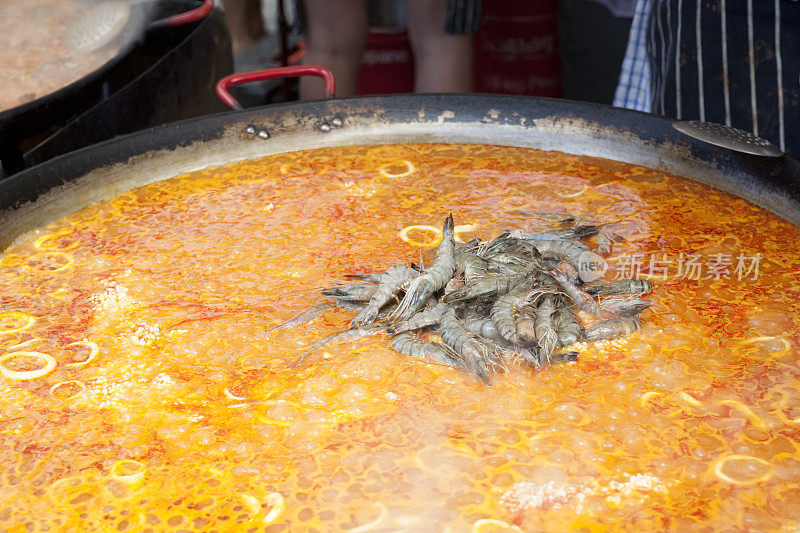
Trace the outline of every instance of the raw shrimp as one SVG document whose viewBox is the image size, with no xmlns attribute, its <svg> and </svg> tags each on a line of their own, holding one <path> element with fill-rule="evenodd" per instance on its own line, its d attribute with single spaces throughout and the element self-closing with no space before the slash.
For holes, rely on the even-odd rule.
<svg viewBox="0 0 800 533">
<path fill-rule="evenodd" d="M 397 323 L 389 328 L 389 333 L 395 333 L 395 334 L 427 327 L 437 325 L 441 322 L 442 317 L 444 313 L 449 307 L 446 303 L 440 303 L 422 310 L 414 314 L 406 321 Z"/>
<path fill-rule="evenodd" d="M 501 354 L 495 346 L 488 343 L 467 329 L 452 308 L 448 308 L 443 315 L 440 330 L 443 341 L 462 357 L 467 368 L 487 384 L 491 382 L 488 367 L 499 363 Z"/>
<path fill-rule="evenodd" d="M 577 342 L 581 336 L 581 327 L 571 312 L 566 309 L 559 309 L 553 316 L 553 324 L 561 347 L 567 347 Z"/>
<path fill-rule="evenodd" d="M 640 324 L 638 317 L 628 318 L 623 318 L 617 317 L 598 322 L 589 327 L 584 330 L 583 337 L 585 340 L 592 341 L 615 338 L 631 334 L 637 330 Z"/>
<path fill-rule="evenodd" d="M 489 259 L 503 252 L 515 244 L 518 240 L 511 238 L 508 232 L 504 232 L 490 241 L 480 244 L 477 247 L 475 252 L 479 257 Z"/>
<path fill-rule="evenodd" d="M 458 252 L 454 254 L 457 269 L 463 271 L 465 282 L 469 283 L 487 274 L 488 270 L 488 262 L 484 259 L 472 253 L 466 252 Z"/>
<path fill-rule="evenodd" d="M 516 213 L 556 223 L 564 226 L 574 224 L 578 218 L 578 216 L 569 214 L 557 213 L 548 213 L 519 210 Z"/>
<path fill-rule="evenodd" d="M 375 283 L 356 282 L 348 284 L 336 286 L 320 290 L 326 296 L 348 300 L 352 302 L 368 302 L 372 296 L 376 291 L 379 286 Z"/>
<path fill-rule="evenodd" d="M 497 257 L 501 259 L 500 261 L 495 260 L 495 258 L 489 259 L 487 262 L 489 269 L 492 273 L 497 273 L 505 275 L 517 275 L 529 270 L 530 261 L 530 257 L 524 257 L 520 254 L 501 254 Z"/>
<path fill-rule="evenodd" d="M 574 285 L 579 285 L 580 283 L 579 279 L 580 275 L 578 271 L 574 265 L 569 261 L 560 261 L 556 267 L 560 271 L 564 274 L 569 281 Z"/>
<path fill-rule="evenodd" d="M 389 267 L 383 275 L 377 289 L 364 308 L 350 323 L 351 327 L 355 327 L 372 323 L 377 316 L 381 308 L 391 300 L 401 291 L 409 287 L 413 280 L 419 276 L 419 272 L 413 268 L 401 265 Z"/>
<path fill-rule="evenodd" d="M 579 265 L 581 255 L 590 251 L 589 247 L 579 241 L 573 240 L 558 240 L 536 241 L 531 240 L 534 246 L 539 253 L 546 256 L 553 256 L 561 260 L 568 260 L 576 269 Z"/>
<path fill-rule="evenodd" d="M 558 229 L 542 232 L 537 232 L 533 233 L 517 230 L 510 232 L 509 236 L 519 239 L 537 241 L 550 241 L 577 240 L 597 234 L 599 230 L 598 226 L 592 225 L 581 225 L 570 228 Z"/>
<path fill-rule="evenodd" d="M 455 246 L 454 237 L 454 226 L 452 213 L 446 219 L 442 230 L 443 238 L 437 250 L 435 258 L 425 273 L 415 278 L 408 287 L 404 297 L 393 316 L 397 320 L 405 320 L 420 309 L 430 295 L 443 288 L 452 277 L 456 268 L 454 253 Z"/>
<path fill-rule="evenodd" d="M 409 332 L 403 332 L 393 336 L 390 342 L 392 347 L 402 354 L 414 357 L 429 358 L 445 365 L 460 369 L 464 369 L 465 365 L 460 359 L 458 354 L 451 348 L 445 344 L 440 342 L 427 342 L 418 340 L 415 333 Z"/>
<path fill-rule="evenodd" d="M 513 275 L 497 274 L 489 274 L 462 287 L 448 294 L 442 298 L 443 301 L 451 303 L 477 299 L 506 294 L 513 288 L 529 276 L 529 272 L 525 271 Z"/>
<path fill-rule="evenodd" d="M 505 295 L 497 299 L 493 305 L 490 312 L 490 316 L 493 322 L 503 337 L 514 344 L 521 345 L 525 345 L 525 342 L 518 337 L 515 319 L 515 315 L 517 310 L 531 301 L 531 299 L 540 293 L 540 291 L 531 291 L 531 282 L 530 278 L 526 276 L 525 280 L 520 283 L 512 289 Z"/>
<path fill-rule="evenodd" d="M 464 282 L 463 278 L 451 278 L 445 286 L 443 290 L 443 295 L 448 294 L 463 287 L 464 286 Z"/>
<path fill-rule="evenodd" d="M 518 308 L 518 315 L 515 320 L 515 325 L 518 339 L 520 340 L 521 344 L 528 345 L 536 343 L 535 324 L 535 318 L 536 308 L 533 306 L 526 305 Z"/>
<path fill-rule="evenodd" d="M 606 283 L 596 283 L 589 285 L 585 288 L 586 292 L 594 296 L 631 295 L 648 293 L 652 289 L 652 285 L 649 281 L 642 279 L 621 279 Z"/>
<path fill-rule="evenodd" d="M 504 340 L 489 316 L 472 316 L 464 319 L 464 326 L 470 331 L 488 340 L 495 341 L 503 341 Z"/>
<path fill-rule="evenodd" d="M 613 298 L 606 298 L 601 302 L 601 306 L 612 314 L 616 316 L 626 317 L 638 315 L 642 311 L 650 307 L 652 302 L 649 300 L 638 298 L 628 297 L 630 298 L 622 298 L 617 297 Z"/>
<path fill-rule="evenodd" d="M 566 275 L 554 268 L 550 273 L 562 292 L 571 300 L 573 305 L 577 310 L 586 312 L 598 318 L 608 318 L 613 314 L 604 309 L 588 294 L 580 289 L 568 280 Z"/>
<path fill-rule="evenodd" d="M 549 363 L 554 350 L 559 346 L 558 336 L 553 324 L 552 316 L 556 310 L 555 299 L 550 295 L 545 295 L 541 299 L 536 309 L 535 318 L 535 329 L 536 339 L 540 347 L 541 353 Z"/>
<path fill-rule="evenodd" d="M 495 255 L 488 259 L 490 269 L 501 271 L 501 269 L 512 269 L 519 271 L 521 267 L 526 267 L 530 264 L 531 258 L 530 254 L 519 251 L 512 250 L 508 250 Z"/>
</svg>

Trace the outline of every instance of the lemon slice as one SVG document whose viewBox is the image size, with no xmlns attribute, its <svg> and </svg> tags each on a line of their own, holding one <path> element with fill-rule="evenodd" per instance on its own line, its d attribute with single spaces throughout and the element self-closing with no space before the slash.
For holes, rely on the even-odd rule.
<svg viewBox="0 0 800 533">
<path fill-rule="evenodd" d="M 35 318 L 29 314 L 16 311 L 7 311 L 9 312 L 0 313 L 0 335 L 15 333 L 28 329 L 35 323 Z"/>
<path fill-rule="evenodd" d="M 76 367 L 84 366 L 93 360 L 99 352 L 99 348 L 97 344 L 91 341 L 85 340 L 71 343 L 65 346 L 68 348 L 73 347 L 84 347 L 90 349 L 88 356 L 82 361 L 71 363 L 66 364 L 65 366 Z"/>
<path fill-rule="evenodd" d="M 427 247 L 431 247 L 438 246 L 443 238 L 442 231 L 436 227 L 424 225 L 414 225 L 403 228 L 399 234 L 400 238 L 405 242 L 414 246 Z M 422 240 L 418 240 L 410 236 L 411 232 L 420 232 L 423 234 L 428 233 L 431 237 L 430 239 Z"/>
<path fill-rule="evenodd" d="M 86 386 L 82 382 L 75 380 L 71 380 L 67 381 L 64 381 L 57 383 L 50 387 L 49 391 L 51 395 L 65 401 L 73 399 L 78 396 L 84 391 L 86 390 Z M 78 391 L 68 396 L 59 396 L 57 391 L 63 387 L 70 387 L 75 384 L 79 389 Z"/>
<path fill-rule="evenodd" d="M 24 267 L 26 270 L 43 273 L 53 273 L 62 271 L 70 267 L 73 263 L 73 259 L 71 255 L 58 251 L 47 251 L 28 258 Z"/>
<path fill-rule="evenodd" d="M 20 381 L 35 379 L 46 375 L 52 371 L 56 365 L 56 360 L 48 354 L 39 352 L 25 351 L 18 351 L 5 354 L 0 357 L 0 374 L 10 379 Z M 44 365 L 38 369 L 23 371 L 12 370 L 4 365 L 6 360 L 24 357 L 37 359 L 44 361 Z"/>
<path fill-rule="evenodd" d="M 405 159 L 384 164 L 379 169 L 379 173 L 385 177 L 391 178 L 395 178 L 407 176 L 414 172 L 415 168 L 413 164 Z"/>
<path fill-rule="evenodd" d="M 147 469 L 143 464 L 138 461 L 126 459 L 115 462 L 110 471 L 111 477 L 126 484 L 135 486 L 140 484 L 144 478 Z"/>
</svg>

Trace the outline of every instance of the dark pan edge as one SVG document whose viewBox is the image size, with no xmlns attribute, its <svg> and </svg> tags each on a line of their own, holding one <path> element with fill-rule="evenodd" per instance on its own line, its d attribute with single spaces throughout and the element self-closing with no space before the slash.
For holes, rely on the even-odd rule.
<svg viewBox="0 0 800 533">
<path fill-rule="evenodd" d="M 610 158 L 678 174 L 743 197 L 800 227 L 800 162 L 789 157 L 774 159 L 735 153 L 684 136 L 673 129 L 671 120 L 599 105 L 559 100 L 487 95 L 397 95 L 287 104 L 208 116 L 134 133 L 62 156 L 12 176 L 0 184 L 0 248 L 4 248 L 23 233 L 61 217 L 84 206 L 139 185 L 179 173 L 248 158 L 301 149 L 327 146 L 400 142 L 471 142 L 561 150 L 570 153 Z M 264 141 L 244 131 L 249 124 L 269 132 L 270 138 Z M 333 126 L 336 118 L 343 122 L 341 127 Z"/>
</svg>

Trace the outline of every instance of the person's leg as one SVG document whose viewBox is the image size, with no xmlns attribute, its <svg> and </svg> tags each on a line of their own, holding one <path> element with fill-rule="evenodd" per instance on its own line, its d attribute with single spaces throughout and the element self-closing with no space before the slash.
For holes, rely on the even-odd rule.
<svg viewBox="0 0 800 533">
<path fill-rule="evenodd" d="M 305 8 L 307 35 L 305 64 L 325 67 L 333 72 L 336 82 L 336 96 L 351 96 L 356 94 L 361 61 L 367 37 L 368 27 L 368 16 L 366 0 L 305 0 Z M 323 84 L 317 77 L 303 77 L 300 82 L 300 99 L 318 99 L 324 96 Z"/>
<path fill-rule="evenodd" d="M 237 54 L 250 47 L 261 37 L 266 34 L 263 24 L 261 9 L 260 0 L 226 0 L 224 3 L 224 12 L 227 26 L 231 35 L 233 53 Z"/>
<path fill-rule="evenodd" d="M 415 61 L 415 92 L 470 92 L 473 87 L 473 47 L 471 34 L 445 34 L 445 23 L 447 12 L 447 0 L 407 0 L 408 10 L 409 34 Z"/>
</svg>

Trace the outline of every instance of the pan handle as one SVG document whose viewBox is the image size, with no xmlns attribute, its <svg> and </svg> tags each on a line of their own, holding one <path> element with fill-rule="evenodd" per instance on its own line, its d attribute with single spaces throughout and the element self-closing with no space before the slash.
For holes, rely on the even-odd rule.
<svg viewBox="0 0 800 533">
<path fill-rule="evenodd" d="M 159 20 L 155 21 L 150 24 L 150 28 L 171 27 L 176 27 L 203 19 L 205 17 L 212 11 L 215 6 L 214 0 L 203 0 L 203 4 L 194 9 Z"/>
<path fill-rule="evenodd" d="M 245 73 L 233 74 L 220 79 L 216 86 L 216 92 L 219 98 L 229 107 L 234 110 L 239 110 L 243 108 L 239 102 L 229 93 L 228 89 L 233 86 L 243 83 L 277 78 L 296 77 L 307 75 L 311 75 L 321 77 L 324 81 L 326 98 L 333 98 L 335 90 L 335 81 L 332 72 L 323 67 L 313 66 L 287 66 Z"/>
</svg>

